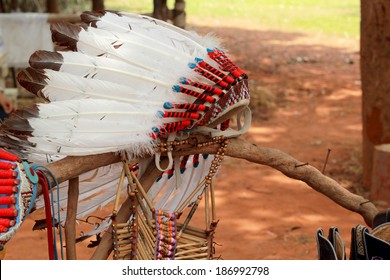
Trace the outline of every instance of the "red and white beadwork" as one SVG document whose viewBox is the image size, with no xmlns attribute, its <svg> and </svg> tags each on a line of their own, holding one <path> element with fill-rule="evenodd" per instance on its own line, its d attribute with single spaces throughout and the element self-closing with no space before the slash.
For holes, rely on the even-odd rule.
<svg viewBox="0 0 390 280">
<path fill-rule="evenodd" d="M 18 157 L 1 149 L 0 151 L 0 244 L 3 245 L 12 238 L 22 223 L 28 211 L 33 190 L 33 185 L 23 170 L 28 166 L 19 161 Z M 34 173 L 33 169 L 27 172 Z"/>
</svg>

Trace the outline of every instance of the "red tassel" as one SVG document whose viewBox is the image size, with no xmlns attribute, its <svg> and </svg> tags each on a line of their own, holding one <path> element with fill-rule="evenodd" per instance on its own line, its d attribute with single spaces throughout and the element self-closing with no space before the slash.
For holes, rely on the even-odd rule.
<svg viewBox="0 0 390 280">
<path fill-rule="evenodd" d="M 21 182 L 17 179 L 0 179 L 0 186 L 5 186 L 16 185 L 20 183 Z"/>
<path fill-rule="evenodd" d="M 0 208 L 0 216 L 5 217 L 13 217 L 17 215 L 17 210 L 14 208 Z"/>
<path fill-rule="evenodd" d="M 10 228 L 8 227 L 11 227 L 15 225 L 15 221 L 13 220 L 8 219 L 0 218 L 0 225 Z"/>
<path fill-rule="evenodd" d="M 9 195 L 17 192 L 17 187 L 13 186 L 0 186 L 0 194 L 7 194 Z"/>
<path fill-rule="evenodd" d="M 7 232 L 8 231 L 8 227 L 6 227 L 0 224 L 0 232 Z"/>
<path fill-rule="evenodd" d="M 17 172 L 12 170 L 0 170 L 0 178 L 7 178 L 5 179 L 11 178 L 15 178 L 17 176 Z"/>
<path fill-rule="evenodd" d="M 15 197 L 7 196 L 3 196 L 1 197 L 0 198 L 0 205 L 7 205 L 14 204 L 16 202 L 16 198 Z"/>
<path fill-rule="evenodd" d="M 0 149 L 0 159 L 2 159 L 12 161 L 14 162 L 19 160 L 18 156 L 15 155 L 5 151 L 5 150 Z"/>
<path fill-rule="evenodd" d="M 6 162 L 0 161 L 0 169 L 4 169 L 8 170 L 10 169 L 14 169 L 16 168 L 16 164 L 14 164 L 10 162 Z"/>
</svg>

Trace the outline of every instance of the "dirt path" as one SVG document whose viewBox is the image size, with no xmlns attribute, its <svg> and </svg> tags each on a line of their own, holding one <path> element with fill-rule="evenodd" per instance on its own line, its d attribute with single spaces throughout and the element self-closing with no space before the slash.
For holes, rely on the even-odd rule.
<svg viewBox="0 0 390 280">
<path fill-rule="evenodd" d="M 330 158 L 325 172 L 351 191 L 359 191 L 360 169 L 359 165 L 361 140 L 360 105 L 361 96 L 359 70 L 358 41 L 293 33 L 219 28 L 212 31 L 224 40 L 224 44 L 239 65 L 249 73 L 254 124 L 244 138 L 259 145 L 281 149 L 303 162 L 307 162 L 322 170 L 328 149 L 331 149 Z M 326 231 L 331 226 L 338 226 L 348 249 L 351 228 L 358 223 L 365 223 L 360 216 L 342 208 L 326 197 L 316 192 L 303 183 L 288 178 L 273 169 L 236 159 L 227 158 L 217 178 L 217 196 L 219 223 L 216 234 L 216 255 L 224 259 L 316 259 L 315 230 L 320 227 Z M 7 259 L 47 259 L 45 232 L 32 232 L 33 219 L 39 214 L 33 213 L 24 224 L 21 230 L 8 246 Z M 92 249 L 87 248 L 88 240 L 79 245 L 78 257 L 83 260 L 91 255 Z M 211 28 L 197 28 L 200 33 L 207 33 Z"/>
</svg>

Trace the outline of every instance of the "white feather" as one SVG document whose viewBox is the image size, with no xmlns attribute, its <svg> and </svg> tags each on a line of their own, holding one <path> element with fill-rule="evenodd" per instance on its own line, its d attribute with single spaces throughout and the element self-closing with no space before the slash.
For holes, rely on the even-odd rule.
<svg viewBox="0 0 390 280">
<path fill-rule="evenodd" d="M 175 32 L 170 29 L 162 27 L 159 20 L 145 16 L 137 15 L 131 16 L 121 16 L 107 11 L 96 24 L 99 29 L 111 31 L 119 31 L 125 33 L 132 33 L 139 37 L 149 41 L 149 45 L 151 44 L 156 46 L 159 48 L 166 48 L 171 49 L 177 52 L 186 54 L 190 56 L 205 56 L 207 55 L 205 46 L 200 45 L 199 43 L 185 36 L 181 33 Z"/>
<path fill-rule="evenodd" d="M 51 101 L 59 101 L 77 99 L 84 99 L 86 98 L 114 100 L 140 106 L 154 106 L 155 111 L 162 110 L 164 102 L 171 102 L 179 100 L 184 100 L 182 96 L 171 92 L 167 92 L 159 94 L 152 94 L 151 96 L 147 96 L 145 92 L 139 90 L 137 91 L 132 87 L 96 79 L 89 79 L 67 73 L 60 72 L 45 68 L 44 73 L 47 77 L 46 82 L 47 84 L 42 91 L 46 98 Z"/>
<path fill-rule="evenodd" d="M 77 218 L 82 218 L 90 214 L 100 208 L 106 205 L 115 199 L 121 171 L 122 163 L 116 163 L 87 172 L 79 176 L 80 191 L 79 194 L 79 201 L 77 211 Z M 53 203 L 55 211 L 55 217 L 57 217 L 58 210 L 57 208 L 59 203 L 60 211 L 61 223 L 64 223 L 66 218 L 68 197 L 68 183 L 66 182 L 59 185 L 59 201 L 57 198 L 57 188 L 53 189 L 54 196 Z M 37 198 L 36 207 L 38 209 L 44 207 L 44 202 L 42 196 Z M 122 187 L 122 194 L 124 194 L 126 190 L 127 182 L 125 181 Z"/>
<path fill-rule="evenodd" d="M 102 30 L 113 32 L 118 32 L 116 38 L 130 42 L 137 42 L 146 47 L 152 46 L 153 49 L 150 51 L 150 55 L 157 54 L 162 51 L 172 54 L 176 57 L 173 64 L 179 64 L 177 61 L 193 62 L 196 57 L 201 58 L 218 69 L 218 65 L 207 56 L 207 49 L 222 49 L 219 43 L 214 37 L 210 35 L 202 37 L 194 32 L 190 32 L 167 23 L 150 17 L 127 13 L 123 13 L 116 14 L 108 12 L 100 18 L 102 19 L 96 23 L 98 28 L 97 31 Z"/>
<path fill-rule="evenodd" d="M 104 81 L 109 81 L 118 84 L 122 84 L 128 86 L 133 87 L 137 90 L 143 91 L 147 94 L 153 93 L 158 94 L 171 91 L 172 83 L 169 76 L 159 75 L 133 66 L 122 61 L 119 61 L 105 57 L 95 57 L 76 52 L 59 52 L 63 57 L 63 62 L 59 62 L 61 72 L 65 72 L 84 77 L 98 79 Z"/>
<path fill-rule="evenodd" d="M 192 161 L 193 157 L 191 154 L 186 165 L 186 169 L 183 174 L 174 174 L 169 180 L 167 173 L 164 173 L 162 177 L 159 181 L 154 183 L 148 193 L 149 198 L 152 200 L 156 209 L 162 209 L 173 213 L 183 204 L 185 200 L 196 188 L 207 175 L 209 171 L 209 168 L 213 159 L 209 157 L 205 160 L 201 155 L 199 158 L 199 166 L 195 168 Z M 193 197 L 186 206 L 189 205 L 197 199 L 198 195 L 202 193 L 204 188 L 202 187 Z M 177 180 L 180 175 L 180 184 L 177 184 Z"/>
<path fill-rule="evenodd" d="M 145 108 L 127 103 L 121 103 L 116 101 L 93 99 L 84 99 L 80 100 L 72 100 L 60 101 L 39 105 L 39 113 L 37 117 L 28 118 L 29 125 L 33 128 L 32 136 L 27 139 L 36 145 L 32 150 L 50 154 L 83 155 L 87 155 L 105 152 L 115 152 L 128 149 L 136 154 L 138 149 L 144 150 L 151 148 L 152 139 L 150 133 L 153 127 L 160 127 L 162 124 L 162 119 L 156 116 L 154 109 Z"/>
<path fill-rule="evenodd" d="M 77 46 L 78 51 L 93 56 L 105 56 L 117 60 L 126 62 L 142 69 L 163 74 L 164 75 L 170 75 L 172 80 L 175 80 L 189 72 L 188 63 L 193 62 L 193 58 L 187 56 L 183 56 L 179 53 L 168 50 L 159 49 L 149 44 L 147 44 L 138 38 L 130 35 L 134 33 L 127 33 L 109 32 L 104 30 L 93 28 L 88 28 L 90 29 L 80 31 Z"/>
</svg>

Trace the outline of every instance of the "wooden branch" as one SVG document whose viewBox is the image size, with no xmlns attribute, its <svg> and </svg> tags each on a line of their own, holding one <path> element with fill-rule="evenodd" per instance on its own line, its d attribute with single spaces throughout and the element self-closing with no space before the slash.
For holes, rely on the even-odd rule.
<svg viewBox="0 0 390 280">
<path fill-rule="evenodd" d="M 251 162 L 269 166 L 281 172 L 288 177 L 305 182 L 307 185 L 331 199 L 339 205 L 347 209 L 360 214 L 364 219 L 368 226 L 372 226 L 373 218 L 379 211 L 372 202 L 358 195 L 352 193 L 338 184 L 335 180 L 321 173 L 317 168 L 301 162 L 289 155 L 277 149 L 261 147 L 240 139 L 230 139 L 228 147 L 225 155 L 246 160 Z M 190 148 L 176 152 L 175 155 L 181 155 L 199 153 L 215 153 L 219 146 L 215 145 L 199 148 Z"/>
<path fill-rule="evenodd" d="M 310 187 L 328 197 L 341 206 L 347 209 L 360 214 L 364 219 L 368 226 L 372 226 L 372 221 L 378 210 L 373 203 L 362 197 L 348 191 L 331 178 L 326 176 L 312 166 L 301 162 L 289 155 L 279 150 L 265 147 L 260 147 L 240 139 L 230 139 L 228 147 L 225 155 L 246 160 L 251 162 L 269 166 L 281 172 L 288 177 L 305 182 Z M 102 155 L 98 155 L 87 157 L 69 157 L 57 162 L 47 165 L 60 182 L 79 175 L 89 170 L 116 162 L 120 161 L 119 155 L 109 153 Z M 201 153 L 206 153 L 215 154 L 219 146 L 213 145 L 197 148 L 196 143 L 201 142 L 207 138 L 196 137 L 189 140 L 190 144 L 186 146 L 180 147 L 174 150 L 174 155 L 187 155 Z"/>
<path fill-rule="evenodd" d="M 48 23 L 52 24 L 53 23 L 66 21 L 65 22 L 73 23 L 77 23 L 81 22 L 80 15 L 78 14 L 61 14 L 52 13 L 48 14 Z"/>
<path fill-rule="evenodd" d="M 77 260 L 76 247 L 76 217 L 77 209 L 79 194 L 79 179 L 80 178 L 76 177 L 69 180 L 68 196 L 67 209 L 67 213 L 65 225 L 66 254 L 67 260 Z"/>
</svg>

